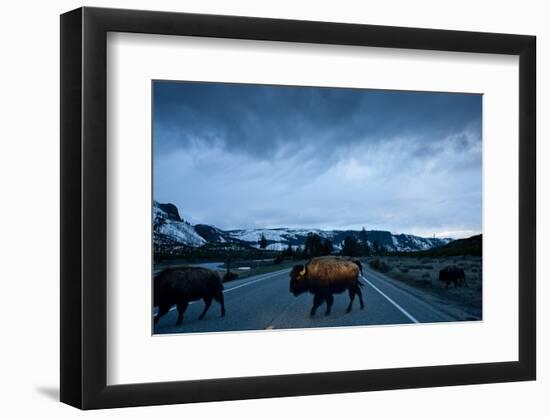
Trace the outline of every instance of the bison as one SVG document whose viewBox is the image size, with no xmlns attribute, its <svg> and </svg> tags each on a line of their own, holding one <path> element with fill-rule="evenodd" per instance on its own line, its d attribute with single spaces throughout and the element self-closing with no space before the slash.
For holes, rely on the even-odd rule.
<svg viewBox="0 0 550 417">
<path fill-rule="evenodd" d="M 178 315 L 176 325 L 180 325 L 183 319 L 183 315 L 189 303 L 189 302 L 203 299 L 205 303 L 204 310 L 198 319 L 203 319 L 211 304 L 213 299 L 217 301 L 221 306 L 221 316 L 225 317 L 225 311 L 223 291 L 223 286 L 220 278 L 217 272 L 201 267 L 180 267 L 182 268 L 165 269 L 158 277 L 154 279 L 154 305 L 159 307 L 158 313 L 154 319 L 154 324 L 158 323 L 159 319 L 168 312 L 173 305 L 177 305 Z"/>
<path fill-rule="evenodd" d="M 463 269 L 453 265 L 444 268 L 440 270 L 439 275 L 439 280 L 446 283 L 445 289 L 446 287 L 447 289 L 452 281 L 456 289 L 457 286 L 464 286 L 468 287 L 466 281 L 465 274 Z"/>
<path fill-rule="evenodd" d="M 317 309 L 323 302 L 326 302 L 327 306 L 325 315 L 330 315 L 331 309 L 334 299 L 333 294 L 337 294 L 348 290 L 350 300 L 346 313 L 350 313 L 355 296 L 358 295 L 361 309 L 365 308 L 360 287 L 362 285 L 359 280 L 362 269 L 361 263 L 357 260 L 350 259 L 331 256 L 312 258 L 306 265 L 298 265 L 294 266 L 290 273 L 290 292 L 296 296 L 308 291 L 314 295 L 313 306 L 310 312 L 310 316 L 314 316 Z"/>
</svg>

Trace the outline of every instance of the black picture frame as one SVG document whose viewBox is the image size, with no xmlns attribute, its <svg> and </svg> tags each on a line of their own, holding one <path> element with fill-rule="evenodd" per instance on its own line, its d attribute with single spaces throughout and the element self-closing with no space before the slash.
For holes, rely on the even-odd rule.
<svg viewBox="0 0 550 417">
<path fill-rule="evenodd" d="M 241 17 L 95 8 L 84 7 L 61 15 L 61 311 L 61 401 L 79 408 L 88 409 L 320 394 L 532 380 L 536 378 L 536 110 L 536 38 L 531 36 L 364 25 Z M 106 308 L 107 180 L 106 41 L 108 32 L 121 32 L 277 41 L 517 55 L 519 61 L 519 361 L 507 362 L 299 374 L 107 386 L 107 315 Z"/>
</svg>

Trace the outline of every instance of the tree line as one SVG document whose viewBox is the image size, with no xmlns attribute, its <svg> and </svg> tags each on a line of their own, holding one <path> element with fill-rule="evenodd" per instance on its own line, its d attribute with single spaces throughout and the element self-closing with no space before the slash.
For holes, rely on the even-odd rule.
<svg viewBox="0 0 550 417">
<path fill-rule="evenodd" d="M 295 248 L 289 243 L 287 248 L 277 255 L 276 262 L 281 262 L 285 259 L 308 259 L 314 257 L 330 255 L 335 253 L 333 242 L 329 239 L 323 239 L 317 234 L 312 232 L 307 235 L 303 250 L 300 246 Z M 338 251 L 338 255 L 355 257 L 360 256 L 369 256 L 373 254 L 380 254 L 385 253 L 385 249 L 376 241 L 374 241 L 372 247 L 368 244 L 367 232 L 364 227 L 359 233 L 359 239 L 352 235 L 347 236 L 342 243 L 342 249 Z M 262 236 L 262 240 L 266 238 Z M 260 242 L 260 247 L 263 245 Z"/>
</svg>

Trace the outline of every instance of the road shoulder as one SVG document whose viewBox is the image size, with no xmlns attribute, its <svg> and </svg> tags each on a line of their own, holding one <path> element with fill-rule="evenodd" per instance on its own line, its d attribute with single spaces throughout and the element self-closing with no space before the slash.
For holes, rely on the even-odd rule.
<svg viewBox="0 0 550 417">
<path fill-rule="evenodd" d="M 472 320 L 472 315 L 461 306 L 448 300 L 439 297 L 431 293 L 408 285 L 385 275 L 365 265 L 363 268 L 368 271 L 368 273 L 381 280 L 385 283 L 431 306 L 437 311 L 446 315 L 449 317 L 450 321 L 468 321 Z"/>
</svg>

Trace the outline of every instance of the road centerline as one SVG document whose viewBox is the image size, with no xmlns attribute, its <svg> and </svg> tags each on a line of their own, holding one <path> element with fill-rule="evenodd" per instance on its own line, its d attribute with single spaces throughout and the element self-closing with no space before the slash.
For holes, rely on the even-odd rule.
<svg viewBox="0 0 550 417">
<path fill-rule="evenodd" d="M 224 293 L 226 293 L 255 283 L 260 282 L 273 277 L 274 276 L 286 271 L 288 270 L 279 270 L 281 271 L 276 271 L 272 272 L 265 276 L 252 281 L 249 281 L 239 285 L 223 290 Z"/>
<path fill-rule="evenodd" d="M 388 301 L 402 313 L 410 320 L 414 323 L 419 324 L 420 322 L 406 310 L 401 306 L 382 291 L 365 277 L 361 274 L 361 278 L 368 284 Z"/>
</svg>

